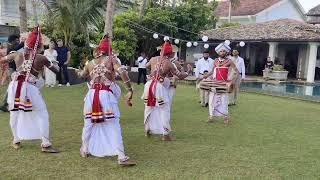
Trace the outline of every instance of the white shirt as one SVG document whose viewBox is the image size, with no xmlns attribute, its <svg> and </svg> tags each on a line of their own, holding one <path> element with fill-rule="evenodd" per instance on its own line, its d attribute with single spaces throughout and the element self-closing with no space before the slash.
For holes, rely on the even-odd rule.
<svg viewBox="0 0 320 180">
<path fill-rule="evenodd" d="M 238 56 L 237 58 L 233 57 L 232 60 L 236 66 L 240 74 L 242 74 L 242 79 L 246 78 L 245 77 L 245 68 L 244 59 L 242 57 Z"/>
<path fill-rule="evenodd" d="M 206 61 L 204 58 L 202 58 L 198 60 L 196 64 L 196 68 L 195 73 L 196 78 L 198 78 L 201 73 L 202 75 L 204 71 L 206 71 L 211 72 L 213 69 L 214 64 L 214 60 L 210 58 L 209 57 Z"/>
<path fill-rule="evenodd" d="M 142 57 L 141 55 L 136 62 L 137 65 L 138 63 L 138 68 L 146 68 L 147 60 L 147 59 Z"/>
<path fill-rule="evenodd" d="M 57 61 L 57 55 L 58 57 L 57 51 L 53 49 L 52 53 L 51 51 L 50 53 L 49 49 L 47 49 L 44 51 L 44 55 L 50 62 L 54 62 Z"/>
</svg>

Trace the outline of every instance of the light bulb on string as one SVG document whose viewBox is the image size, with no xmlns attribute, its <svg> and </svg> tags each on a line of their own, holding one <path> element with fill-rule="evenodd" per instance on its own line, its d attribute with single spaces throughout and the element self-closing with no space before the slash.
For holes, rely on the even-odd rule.
<svg viewBox="0 0 320 180">
<path fill-rule="evenodd" d="M 207 42 L 208 40 L 208 36 L 203 36 L 202 39 L 202 41 Z"/>
<path fill-rule="evenodd" d="M 225 40 L 225 42 L 224 43 L 229 46 L 231 42 L 229 41 L 231 40 Z"/>
<path fill-rule="evenodd" d="M 244 47 L 245 46 L 245 42 L 242 41 L 239 43 L 240 47 Z"/>
<path fill-rule="evenodd" d="M 187 47 L 191 47 L 192 45 L 192 43 L 191 42 L 187 42 Z"/>
<path fill-rule="evenodd" d="M 178 39 L 176 39 L 174 40 L 175 44 L 179 44 L 180 40 Z"/>
<path fill-rule="evenodd" d="M 193 46 L 198 46 L 198 42 L 193 42 Z"/>
<path fill-rule="evenodd" d="M 209 48 L 209 44 L 204 44 L 204 48 L 207 49 Z"/>
<path fill-rule="evenodd" d="M 154 39 L 158 39 L 159 35 L 156 33 L 154 33 L 153 36 Z"/>
</svg>

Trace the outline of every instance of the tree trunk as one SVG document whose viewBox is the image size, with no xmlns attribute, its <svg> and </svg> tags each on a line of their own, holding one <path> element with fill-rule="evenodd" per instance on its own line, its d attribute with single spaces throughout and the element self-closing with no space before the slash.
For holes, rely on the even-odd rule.
<svg viewBox="0 0 320 180">
<path fill-rule="evenodd" d="M 172 0 L 172 7 L 175 8 L 176 6 L 176 0 Z"/>
<path fill-rule="evenodd" d="M 107 1 L 107 5 L 105 13 L 105 22 L 104 33 L 106 34 L 108 33 L 111 37 L 112 35 L 113 19 L 114 4 L 114 0 L 105 0 Z"/>
<path fill-rule="evenodd" d="M 26 4 L 26 0 L 19 0 L 19 5 L 20 21 L 20 33 L 27 32 L 27 13 Z"/>
<path fill-rule="evenodd" d="M 38 26 L 39 25 L 38 18 L 37 8 L 37 4 L 36 0 L 32 0 L 32 3 L 33 13 L 35 26 Z"/>
<path fill-rule="evenodd" d="M 233 1 L 229 0 L 229 10 L 228 21 L 230 24 L 231 20 L 231 12 L 232 6 L 232 2 Z"/>
<path fill-rule="evenodd" d="M 144 14 L 144 12 L 147 6 L 147 1 L 149 0 L 142 0 L 141 6 L 140 7 L 139 16 L 141 19 Z"/>
</svg>

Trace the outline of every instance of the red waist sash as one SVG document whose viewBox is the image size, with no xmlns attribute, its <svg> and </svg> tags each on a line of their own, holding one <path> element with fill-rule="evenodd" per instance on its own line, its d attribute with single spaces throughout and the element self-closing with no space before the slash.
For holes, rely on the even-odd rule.
<svg viewBox="0 0 320 180">
<path fill-rule="evenodd" d="M 104 115 L 102 110 L 102 106 L 101 106 L 99 94 L 100 94 L 100 90 L 104 90 L 113 93 L 109 86 L 104 85 L 99 83 L 96 83 L 91 86 L 91 89 L 95 89 L 92 106 L 92 111 L 91 122 L 94 123 L 101 123 L 105 121 Z"/>
</svg>

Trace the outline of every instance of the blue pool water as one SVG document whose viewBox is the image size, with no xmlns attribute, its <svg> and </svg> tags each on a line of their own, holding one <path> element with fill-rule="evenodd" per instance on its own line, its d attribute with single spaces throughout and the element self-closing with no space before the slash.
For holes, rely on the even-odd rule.
<svg viewBox="0 0 320 180">
<path fill-rule="evenodd" d="M 270 92 L 282 93 L 286 94 L 286 93 L 290 94 L 290 93 L 302 96 L 311 96 L 320 97 L 320 85 L 311 86 L 307 85 L 294 84 L 290 83 L 272 84 L 261 82 L 245 82 L 241 83 L 241 88 L 248 88 L 258 90 L 266 91 Z"/>
</svg>

